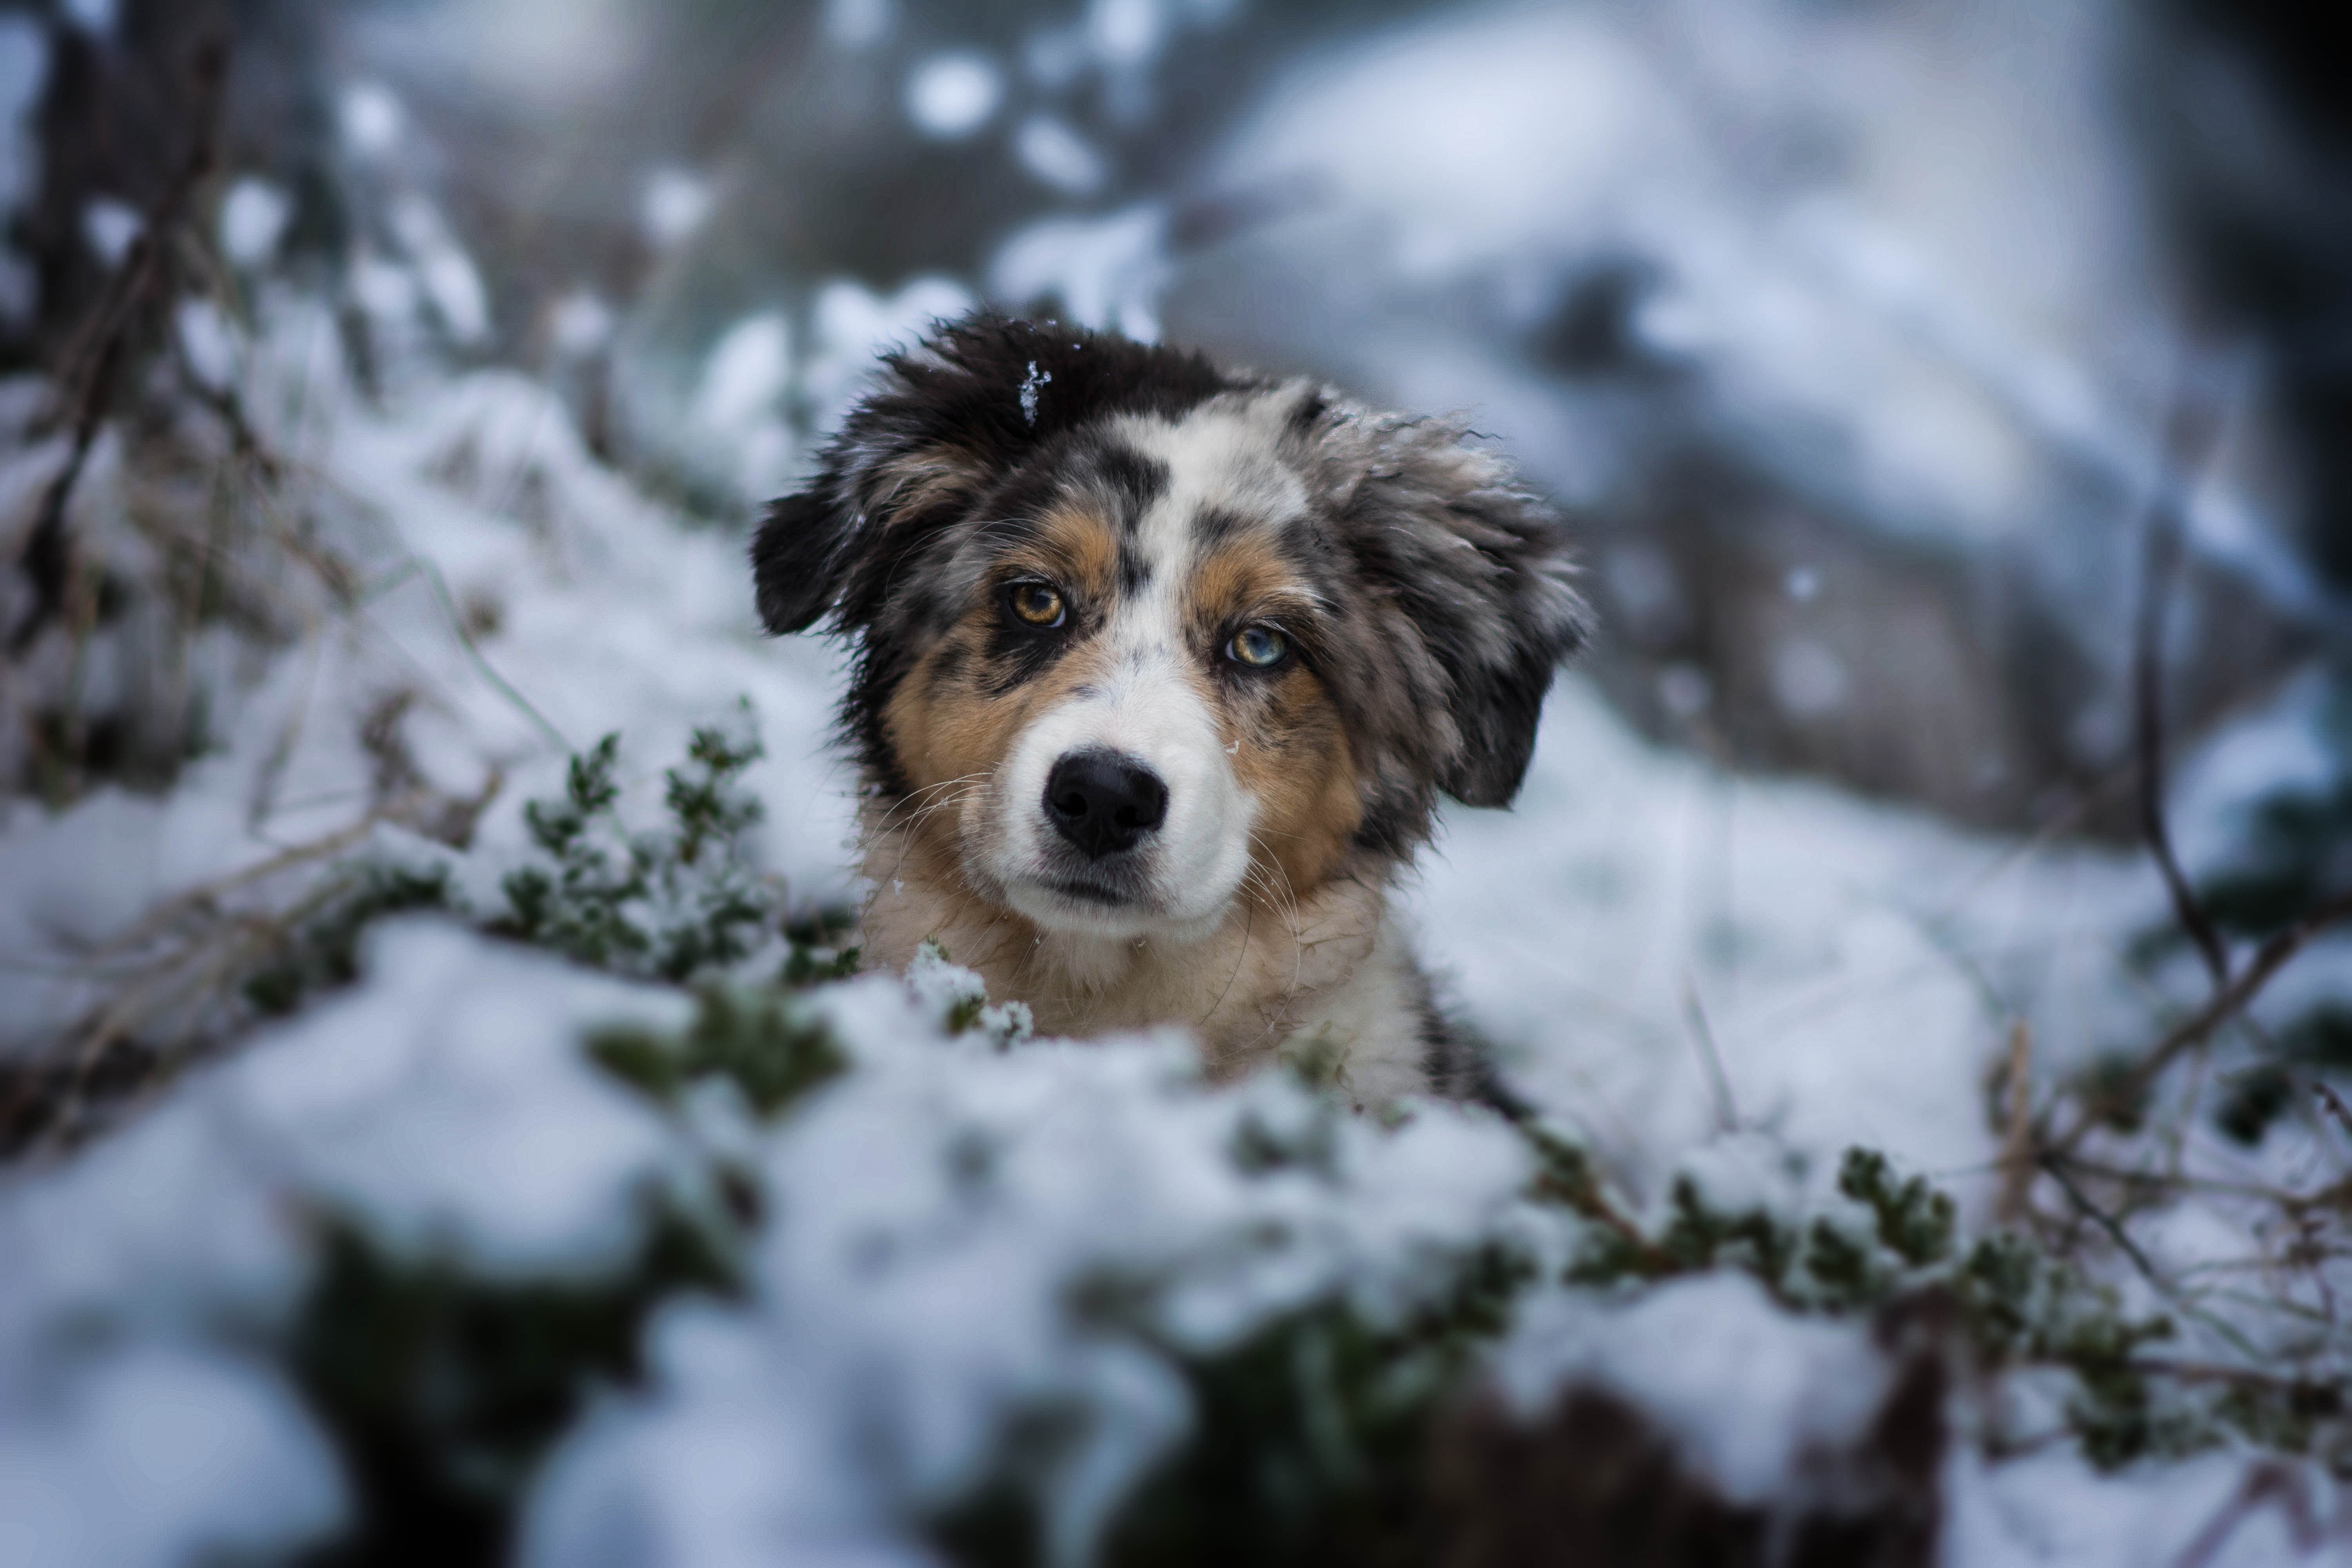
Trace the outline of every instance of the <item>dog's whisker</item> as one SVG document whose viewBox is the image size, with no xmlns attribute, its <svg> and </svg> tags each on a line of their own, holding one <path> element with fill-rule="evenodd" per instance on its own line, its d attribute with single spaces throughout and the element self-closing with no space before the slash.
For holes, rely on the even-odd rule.
<svg viewBox="0 0 2352 1568">
<path fill-rule="evenodd" d="M 975 773 L 929 786 L 896 803 L 860 835 L 859 847 L 862 851 L 885 834 L 892 832 L 910 833 L 937 810 L 958 805 L 974 790 L 984 787 L 986 773 Z M 912 806 L 911 815 L 903 822 L 892 822 L 893 815 Z M 973 787 L 960 794 L 946 795 L 939 794 L 968 784 Z M 924 796 L 937 796 L 925 802 Z"/>
</svg>

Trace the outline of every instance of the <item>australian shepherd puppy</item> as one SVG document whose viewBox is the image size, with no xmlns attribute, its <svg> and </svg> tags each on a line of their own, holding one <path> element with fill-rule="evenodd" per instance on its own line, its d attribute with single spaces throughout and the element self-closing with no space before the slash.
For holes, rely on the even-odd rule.
<svg viewBox="0 0 2352 1568">
<path fill-rule="evenodd" d="M 842 724 L 863 776 L 868 957 L 900 966 L 929 938 L 1057 1035 L 1176 1023 L 1197 1034 L 1212 1077 L 1241 1074 L 1281 1054 L 1318 1073 L 1360 1107 L 1471 1088 L 1475 1066 L 1449 1041 L 1387 901 L 1391 883 L 1427 837 L 1439 793 L 1477 807 L 1507 805 L 1522 781 L 1554 667 L 1582 640 L 1587 617 L 1557 522 L 1459 424 L 1378 414 L 1311 382 L 1224 374 L 1197 355 L 1062 326 L 981 315 L 941 328 L 916 350 L 886 357 L 882 382 L 848 416 L 808 491 L 773 503 L 752 547 L 759 612 L 772 633 L 800 632 L 824 618 L 856 653 Z"/>
</svg>

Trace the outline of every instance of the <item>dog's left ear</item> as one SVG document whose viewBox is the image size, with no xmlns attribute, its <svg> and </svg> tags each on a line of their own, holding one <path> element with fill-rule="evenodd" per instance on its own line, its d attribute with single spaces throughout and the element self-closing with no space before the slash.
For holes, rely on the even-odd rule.
<svg viewBox="0 0 2352 1568">
<path fill-rule="evenodd" d="M 1436 760 L 1435 784 L 1442 791 L 1472 806 L 1504 806 L 1515 796 L 1531 759 L 1540 710 L 1557 667 L 1586 642 L 1591 623 L 1563 531 L 1550 510 L 1517 482 L 1499 456 L 1467 445 L 1460 427 L 1435 420 L 1401 424 L 1381 432 L 1377 454 L 1351 497 L 1360 525 L 1359 552 L 1444 677 L 1454 735 Z"/>
</svg>

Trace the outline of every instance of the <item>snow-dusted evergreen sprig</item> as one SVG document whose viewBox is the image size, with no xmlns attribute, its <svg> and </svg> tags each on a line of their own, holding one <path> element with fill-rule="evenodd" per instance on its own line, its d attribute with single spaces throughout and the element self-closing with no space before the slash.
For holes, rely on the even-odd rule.
<svg viewBox="0 0 2352 1568">
<path fill-rule="evenodd" d="M 543 860 L 511 870 L 501 883 L 508 908 L 491 928 L 501 934 L 554 948 L 577 961 L 627 974 L 677 981 L 747 958 L 775 910 L 775 899 L 752 867 L 743 837 L 763 815 L 760 801 L 737 787 L 742 773 L 763 754 L 746 706 L 735 731 L 713 725 L 694 731 L 685 764 L 667 771 L 665 804 L 670 821 L 667 832 L 629 835 L 619 821 L 618 732 L 570 759 L 563 796 L 529 803 L 525 821 Z"/>
<path fill-rule="evenodd" d="M 1735 1193 L 1687 1172 L 1672 1180 L 1662 1217 L 1647 1226 L 1621 1207 L 1580 1146 L 1538 1130 L 1531 1132 L 1544 1164 L 1536 1191 L 1589 1220 L 1567 1279 L 1577 1287 L 1612 1291 L 1729 1268 L 1753 1277 L 1781 1307 L 1808 1315 L 1867 1318 L 1905 1303 L 1930 1304 L 1949 1321 L 1945 1352 L 1984 1375 L 2053 1380 L 2059 1417 L 2088 1459 L 2102 1468 L 2245 1443 L 2339 1463 L 2352 1455 L 2352 1379 L 2324 1367 L 2282 1375 L 2252 1363 L 2237 1368 L 2166 1358 L 2152 1352 L 2180 1332 L 2174 1313 L 2137 1311 L 2072 1254 L 2021 1231 L 2002 1229 L 1965 1239 L 1952 1198 L 1919 1175 L 1903 1176 L 1881 1152 L 1849 1148 L 1839 1167 L 1834 1203 L 1807 1205 Z M 1985 1436 L 1994 1448 L 2021 1436 L 1996 1423 Z"/>
</svg>

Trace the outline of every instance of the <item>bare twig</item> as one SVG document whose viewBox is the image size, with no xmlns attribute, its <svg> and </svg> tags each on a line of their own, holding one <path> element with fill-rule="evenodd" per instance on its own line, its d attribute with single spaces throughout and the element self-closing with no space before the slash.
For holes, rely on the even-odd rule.
<svg viewBox="0 0 2352 1568">
<path fill-rule="evenodd" d="M 2215 993 L 2206 1005 L 2172 1029 L 2114 1086 L 2094 1103 L 2086 1104 L 2067 1132 L 2049 1145 L 2054 1152 L 2070 1152 L 2109 1110 L 2136 1100 L 2181 1055 L 2203 1043 L 2216 1029 L 2243 1010 L 2278 971 L 2315 939 L 2352 915 L 2352 892 L 2322 902 L 2295 924 L 2266 941 L 2245 969 Z"/>
<path fill-rule="evenodd" d="M 2220 423 L 2219 399 L 2192 379 L 2175 406 L 2166 434 L 2167 468 L 2150 506 L 2135 647 L 2134 676 L 2139 816 L 2142 834 L 2163 878 L 2179 922 L 2199 950 L 2217 990 L 2229 983 L 2227 948 L 2183 872 L 2171 842 L 2165 807 L 2163 668 L 2165 626 L 2183 547 L 2183 516 L 2188 488 L 2210 455 Z"/>
<path fill-rule="evenodd" d="M 2255 1368 L 2158 1357 L 2133 1357 L 2128 1363 L 2131 1370 L 2147 1375 L 2164 1377 L 2186 1384 L 2221 1384 L 2292 1394 L 2330 1386 L 2330 1380 L 2270 1373 Z"/>
<path fill-rule="evenodd" d="M 2266 1502 L 2276 1502 L 2283 1516 L 2290 1540 L 2298 1552 L 2307 1552 L 2318 1545 L 2326 1532 L 2318 1519 L 2306 1477 L 2296 1468 L 2276 1460 L 2262 1460 L 2249 1466 L 2242 1481 L 2219 1512 L 2175 1560 L 2175 1568 L 2201 1568 L 2212 1562 L 2241 1524 Z"/>
<path fill-rule="evenodd" d="M 2044 1154 L 2040 1167 L 2048 1172 L 2083 1216 L 2090 1219 L 2115 1242 L 2137 1269 L 2165 1295 L 2171 1293 L 2147 1257 L 2128 1235 L 2121 1222 L 2091 1201 L 2067 1173 L 2063 1162 L 2054 1155 Z"/>
<path fill-rule="evenodd" d="M 1999 1163 L 2002 1179 L 1995 1212 L 2001 1220 L 2013 1220 L 2022 1212 L 2035 1174 L 2030 1074 L 2031 1059 L 2031 1027 L 2026 1020 L 2021 1017 L 2011 1024 L 2007 1063 L 2006 1130 Z"/>
<path fill-rule="evenodd" d="M 152 906 L 137 921 L 92 954 L 101 960 L 132 954 L 187 915 L 212 910 L 224 896 L 272 879 L 283 871 L 337 854 L 364 840 L 383 816 L 372 809 L 353 823 L 312 840 L 282 850 L 257 862 L 183 891 Z"/>
<path fill-rule="evenodd" d="M 2128 1168 L 2111 1164 L 2076 1153 L 2065 1156 L 2068 1163 L 2074 1171 L 2104 1180 L 2162 1192 L 2190 1191 L 2273 1205 L 2290 1212 L 2315 1206 L 2332 1206 L 2352 1197 L 2352 1179 L 2339 1181 L 2308 1194 L 2300 1194 L 2286 1188 L 2257 1183 Z"/>
<path fill-rule="evenodd" d="M 35 591 L 35 605 L 9 639 L 11 652 L 21 653 L 65 605 L 71 555 L 66 527 L 67 510 L 100 431 L 111 409 L 135 312 L 167 279 L 169 246 L 184 221 L 194 193 L 217 163 L 220 121 L 227 64 L 227 42 L 216 33 L 199 43 L 193 62 L 194 140 L 187 159 L 145 216 L 143 228 L 102 292 L 67 353 L 59 384 L 68 390 L 73 438 L 67 461 L 45 490 L 17 563 Z"/>
<path fill-rule="evenodd" d="M 2352 1110 L 2334 1089 L 2324 1081 L 2315 1080 L 2312 1086 L 2315 1096 L 2320 1101 L 2326 1113 L 2348 1132 L 2352 1134 Z"/>
<path fill-rule="evenodd" d="M 1707 1079 L 1718 1131 L 1727 1132 L 1738 1129 L 1738 1118 L 1727 1075 L 1696 984 L 1686 979 L 1684 996 L 1685 1007 Z"/>
</svg>

